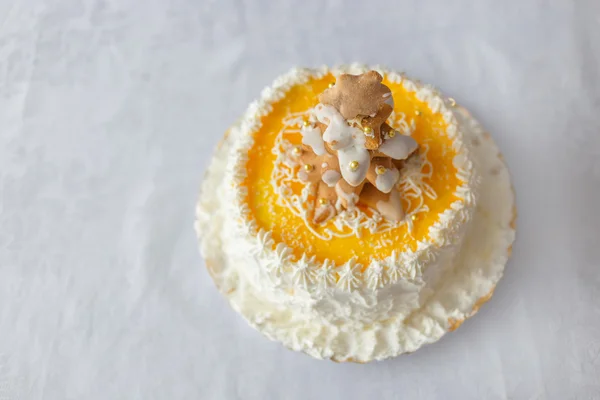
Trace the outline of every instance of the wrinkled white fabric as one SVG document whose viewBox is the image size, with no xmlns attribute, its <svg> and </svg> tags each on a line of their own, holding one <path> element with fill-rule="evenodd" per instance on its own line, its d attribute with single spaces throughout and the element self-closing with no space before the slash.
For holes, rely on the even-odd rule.
<svg viewBox="0 0 600 400">
<path fill-rule="evenodd" d="M 573 2 L 422 1 L 409 2 L 385 1 L 374 7 L 363 2 L 215 1 L 168 0 L 140 2 L 133 0 L 0 1 L 0 397 L 27 399 L 237 399 L 302 398 L 541 399 L 600 398 L 600 213 L 600 118 L 597 111 L 600 100 L 600 4 L 593 0 Z M 457 331 L 411 355 L 367 366 L 317 361 L 267 340 L 246 325 L 215 289 L 198 254 L 193 225 L 196 196 L 212 150 L 224 131 L 271 80 L 295 65 L 314 66 L 354 61 L 387 65 L 436 85 L 470 110 L 494 136 L 511 171 L 519 208 L 518 234 L 512 258 L 492 300 Z"/>
</svg>

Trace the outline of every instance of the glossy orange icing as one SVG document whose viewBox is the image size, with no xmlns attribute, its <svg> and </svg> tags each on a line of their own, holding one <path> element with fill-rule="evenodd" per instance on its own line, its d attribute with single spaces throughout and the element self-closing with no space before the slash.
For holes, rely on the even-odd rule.
<svg viewBox="0 0 600 400">
<path fill-rule="evenodd" d="M 306 252 L 320 261 L 329 259 L 340 265 L 355 256 L 365 268 L 373 258 L 382 259 L 390 255 L 393 250 L 401 251 L 409 247 L 414 250 L 417 240 L 425 240 L 430 226 L 439 219 L 439 214 L 448 208 L 452 202 L 459 200 L 453 193 L 461 183 L 456 176 L 456 170 L 452 163 L 455 153 L 451 147 L 451 141 L 445 134 L 446 124 L 439 113 L 433 114 L 428 106 L 416 98 L 414 93 L 407 92 L 401 84 L 390 82 L 384 79 L 384 83 L 391 89 L 394 99 L 396 112 L 404 112 L 408 123 L 414 119 L 416 128 L 412 136 L 420 144 L 429 144 L 428 160 L 433 164 L 433 177 L 426 181 L 437 193 L 437 199 L 424 198 L 430 211 L 416 218 L 412 233 L 409 233 L 406 224 L 387 232 L 371 234 L 364 229 L 361 239 L 355 236 L 322 240 L 311 233 L 301 218 L 296 216 L 288 208 L 277 205 L 277 197 L 270 182 L 275 156 L 271 151 L 278 133 L 283 127 L 282 119 L 292 113 L 302 112 L 318 104 L 317 95 L 327 88 L 328 83 L 336 81 L 334 77 L 330 75 L 292 87 L 283 99 L 273 104 L 272 112 L 262 118 L 262 127 L 254 134 L 255 142 L 248 155 L 247 169 L 248 175 L 243 184 L 248 187 L 247 202 L 251 211 L 251 216 L 261 228 L 271 231 L 275 243 L 283 242 L 292 248 L 297 257 Z M 316 231 L 323 231 L 332 221 L 321 227 L 316 227 Z M 392 244 L 381 246 L 381 239 Z M 297 140 L 299 144 L 301 139 L 299 134 Z"/>
</svg>

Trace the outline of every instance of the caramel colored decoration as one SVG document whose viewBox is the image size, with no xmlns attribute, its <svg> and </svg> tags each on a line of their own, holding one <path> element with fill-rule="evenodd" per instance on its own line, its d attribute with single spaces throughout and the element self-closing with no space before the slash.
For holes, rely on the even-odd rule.
<svg viewBox="0 0 600 400">
<path fill-rule="evenodd" d="M 357 117 L 358 115 L 369 116 L 376 114 L 381 107 L 391 95 L 390 89 L 381 83 L 383 78 L 377 71 L 370 71 L 360 75 L 341 74 L 337 80 L 334 86 L 326 90 L 319 97 L 320 103 L 331 105 L 338 109 L 345 119 L 352 119 Z"/>
<path fill-rule="evenodd" d="M 370 150 L 376 150 L 382 142 L 381 132 L 383 127 L 383 125 L 393 110 L 393 109 L 389 104 L 383 103 L 377 113 L 374 117 L 366 117 L 362 119 L 361 124 L 363 128 L 368 128 L 372 131 L 371 135 L 365 134 L 366 140 L 365 147 Z M 384 125 L 388 126 L 387 124 Z"/>
</svg>

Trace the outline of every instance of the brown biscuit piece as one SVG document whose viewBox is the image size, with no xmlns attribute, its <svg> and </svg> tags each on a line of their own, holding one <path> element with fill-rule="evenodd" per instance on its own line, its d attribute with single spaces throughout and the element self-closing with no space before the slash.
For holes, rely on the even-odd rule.
<svg viewBox="0 0 600 400">
<path fill-rule="evenodd" d="M 322 206 L 317 204 L 317 206 L 314 211 L 312 219 L 314 223 L 319 224 L 325 222 L 336 215 L 337 211 L 333 205 L 326 205 Z"/>
<path fill-rule="evenodd" d="M 315 209 L 313 219 L 314 223 L 321 223 L 325 221 L 335 215 L 335 205 L 337 200 L 337 196 L 336 192 L 335 187 L 330 187 L 322 181 L 318 183 L 318 187 L 316 191 L 316 198 Z"/>
<path fill-rule="evenodd" d="M 367 173 L 366 179 L 373 185 L 377 184 L 376 183 L 377 175 L 377 167 L 382 167 L 386 169 L 389 169 L 393 167 L 392 159 L 381 157 L 373 157 Z M 361 194 L 361 200 L 362 198 L 362 192 Z"/>
<path fill-rule="evenodd" d="M 364 180 L 358 187 L 354 187 L 347 183 L 344 179 L 340 179 L 337 183 L 335 187 L 336 193 L 338 197 L 343 208 L 350 208 L 354 206 L 358 203 L 359 197 L 360 194 L 364 185 Z"/>
<path fill-rule="evenodd" d="M 325 200 L 329 205 L 335 205 L 337 198 L 335 187 L 330 187 L 323 182 L 319 182 L 317 193 L 317 202 L 320 204 L 325 204 Z"/>
<path fill-rule="evenodd" d="M 381 124 L 380 133 L 381 140 L 378 146 L 379 147 L 389 136 L 390 132 L 395 131 L 391 126 L 386 123 Z M 373 157 L 390 157 L 380 152 L 376 149 L 372 149 L 371 153 Z"/>
<path fill-rule="evenodd" d="M 300 169 L 298 172 L 298 176 L 302 179 L 314 183 L 321 181 L 323 173 L 328 170 L 335 170 L 340 173 L 339 161 L 336 156 L 327 153 L 323 155 L 319 156 L 313 153 L 311 149 L 304 148 L 303 146 L 302 151 L 298 158 L 300 163 Z"/>
<path fill-rule="evenodd" d="M 319 97 L 319 101 L 324 104 L 331 105 L 337 109 L 345 119 L 352 119 L 360 115 L 372 115 L 376 113 L 380 107 L 391 95 L 391 90 L 386 86 L 381 83 L 383 78 L 377 71 L 370 71 L 360 75 L 343 74 L 339 76 L 334 86 L 324 91 Z"/>
<path fill-rule="evenodd" d="M 386 137 L 389 137 L 390 132 L 394 131 L 394 130 L 391 126 L 386 123 L 383 123 L 381 126 L 381 130 L 380 128 L 382 140 L 385 140 Z"/>
<path fill-rule="evenodd" d="M 338 158 L 334 155 L 328 154 L 324 154 L 321 158 L 321 165 L 320 165 L 322 173 L 328 170 L 335 170 L 340 171 Z"/>
<path fill-rule="evenodd" d="M 300 168 L 298 172 L 298 177 L 303 180 L 313 183 L 320 181 L 321 158 L 324 156 L 318 156 L 312 152 L 312 149 L 306 149 L 303 145 L 302 151 L 298 158 L 300 162 Z"/>
<path fill-rule="evenodd" d="M 366 140 L 365 147 L 370 150 L 374 150 L 378 148 L 382 142 L 382 137 L 381 130 L 384 124 L 386 125 L 386 131 L 389 126 L 385 122 L 393 110 L 393 109 L 388 103 L 383 103 L 374 117 L 366 117 L 362 119 L 361 123 L 363 131 L 370 130 L 370 133 L 365 132 L 365 136 Z"/>
<path fill-rule="evenodd" d="M 393 160 L 392 158 L 392 162 L 395 167 L 400 171 L 401 171 L 404 165 L 405 161 L 406 160 Z"/>
<path fill-rule="evenodd" d="M 397 222 L 401 221 L 404 217 L 404 213 L 400 199 L 399 191 L 393 190 L 389 193 L 383 193 L 378 190 L 371 184 L 366 184 L 361 193 L 360 199 L 360 203 L 379 212 L 383 217 L 389 220 Z"/>
</svg>

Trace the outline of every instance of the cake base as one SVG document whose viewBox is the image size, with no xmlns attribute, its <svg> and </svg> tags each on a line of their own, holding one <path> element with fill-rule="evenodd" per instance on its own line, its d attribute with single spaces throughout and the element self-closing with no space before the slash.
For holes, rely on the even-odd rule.
<svg viewBox="0 0 600 400">
<path fill-rule="evenodd" d="M 497 283 L 502 276 L 515 236 L 516 207 L 509 174 L 500 152 L 491 137 L 464 108 L 456 106 L 454 112 L 461 125 L 465 127 L 465 140 L 471 141 L 473 161 L 482 178 L 479 203 L 463 245 L 455 260 L 453 272 L 423 306 L 402 320 L 394 317 L 369 325 L 349 322 L 339 325 L 305 316 L 268 301 L 238 271 L 245 266 L 232 264 L 224 257 L 221 246 L 223 217 L 218 187 L 222 183 L 230 141 L 226 134 L 214 155 L 205 177 L 197 209 L 196 230 L 200 238 L 201 250 L 207 268 L 217 287 L 228 299 L 232 307 L 246 319 L 248 323 L 269 338 L 280 342 L 290 349 L 304 352 L 314 357 L 341 362 L 365 362 L 384 359 L 415 351 L 425 344 L 436 342 L 446 333 L 459 327 L 462 322 L 476 313 L 482 304 L 490 299 Z"/>
</svg>

